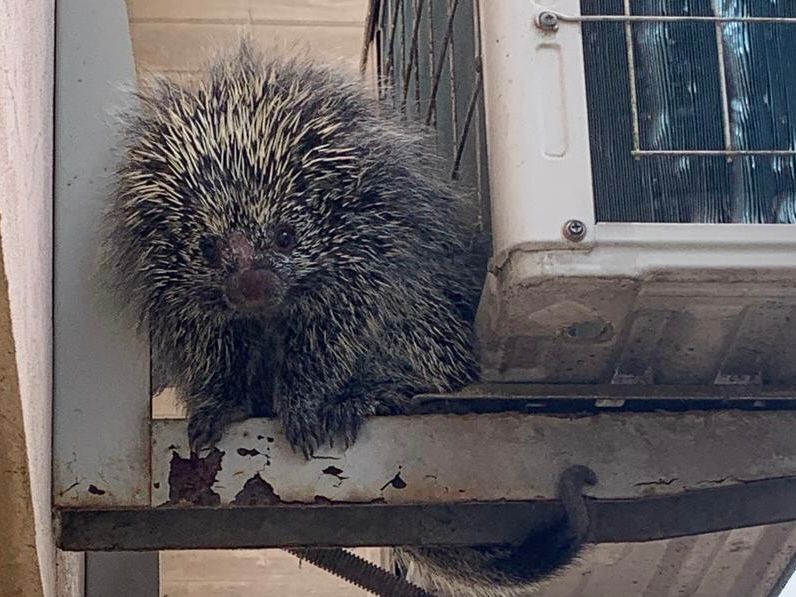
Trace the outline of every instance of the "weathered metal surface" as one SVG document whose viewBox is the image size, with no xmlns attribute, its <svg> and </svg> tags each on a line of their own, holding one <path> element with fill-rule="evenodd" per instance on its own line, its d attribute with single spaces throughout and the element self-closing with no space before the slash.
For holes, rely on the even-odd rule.
<svg viewBox="0 0 796 597">
<path fill-rule="evenodd" d="M 628 384 L 586 385 L 501 383 L 497 384 L 480 384 L 469 386 L 457 393 L 441 395 L 429 394 L 416 396 L 409 410 L 409 414 L 454 414 L 511 412 L 542 413 L 652 412 L 657 411 L 676 412 L 724 409 L 737 410 L 796 410 L 796 391 L 792 388 L 765 387 L 744 385 L 673 386 Z"/>
<path fill-rule="evenodd" d="M 62 510 L 57 513 L 57 533 L 61 548 L 69 550 L 128 550 L 281 547 L 317 546 L 321 547 L 405 544 L 447 545 L 519 541 L 525 534 L 548 517 L 563 515 L 562 511 L 556 502 L 522 503 L 488 503 L 412 505 L 358 504 L 330 504 L 321 502 L 314 505 L 282 505 L 235 507 L 169 507 L 127 510 Z"/>
<path fill-rule="evenodd" d="M 170 506 L 153 509 L 121 510 L 63 510 L 58 513 L 58 537 L 63 549 L 120 550 L 301 546 L 458 545 L 519 542 L 543 522 L 563 516 L 563 511 L 557 501 L 545 500 L 530 502 L 475 502 L 435 504 L 333 503 L 319 498 L 314 504 L 274 504 L 271 495 L 266 493 L 233 507 L 188 507 Z M 796 520 L 796 481 L 796 477 L 755 482 L 750 484 L 695 490 L 673 496 L 644 497 L 633 500 L 586 499 L 586 504 L 591 522 L 588 537 L 589 542 L 638 542 Z"/>
<path fill-rule="evenodd" d="M 586 464 L 596 472 L 601 482 L 586 492 L 594 498 L 619 499 L 678 494 L 703 488 L 732 486 L 760 479 L 796 476 L 796 411 L 766 412 L 715 411 L 678 413 L 612 413 L 558 416 L 525 414 L 439 415 L 371 418 L 365 425 L 357 442 L 347 450 L 325 449 L 309 462 L 291 451 L 276 420 L 252 419 L 232 427 L 214 452 L 202 459 L 188 459 L 185 421 L 154 421 L 152 505 L 171 503 L 232 504 L 254 488 L 272 496 L 273 503 L 312 503 L 318 499 L 347 502 L 412 503 L 554 499 L 556 480 L 563 469 L 572 464 Z"/>
<path fill-rule="evenodd" d="M 760 262 L 762 249 L 730 247 L 743 263 L 724 258 L 722 271 L 693 270 L 701 257 L 689 255 L 689 245 L 673 236 L 668 244 L 662 233 L 657 252 L 629 242 L 609 242 L 585 256 L 575 257 L 564 251 L 561 255 L 515 251 L 489 275 L 479 314 L 479 334 L 482 344 L 484 378 L 494 382 L 684 384 L 791 384 L 796 383 L 796 344 L 789 341 L 796 332 L 796 283 L 783 264 L 794 263 L 794 250 L 783 241 L 776 266 L 767 271 L 751 272 Z M 724 252 L 703 248 L 703 256 Z"/>
<path fill-rule="evenodd" d="M 57 3 L 55 136 L 54 277 L 54 352 L 53 493 L 55 506 L 128 506 L 149 504 L 149 390 L 148 351 L 118 320 L 118 311 L 111 306 L 104 308 L 96 275 L 100 220 L 113 163 L 115 133 L 113 112 L 124 98 L 117 87 L 135 82 L 125 5 L 122 1 L 72 0 Z"/>
</svg>

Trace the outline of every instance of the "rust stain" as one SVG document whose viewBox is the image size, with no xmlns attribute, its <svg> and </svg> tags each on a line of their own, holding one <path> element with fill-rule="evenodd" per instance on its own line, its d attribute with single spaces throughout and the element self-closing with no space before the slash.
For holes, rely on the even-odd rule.
<svg viewBox="0 0 796 597">
<path fill-rule="evenodd" d="M 176 452 L 172 452 L 168 482 L 169 482 L 169 497 L 168 504 L 188 503 L 193 505 L 208 506 L 215 506 L 220 504 L 220 495 L 211 489 L 220 470 L 224 453 L 215 447 L 206 457 L 200 457 L 192 453 L 189 458 L 183 458 Z"/>
<path fill-rule="evenodd" d="M 281 505 L 294 505 L 305 504 L 308 502 L 298 501 L 283 501 L 275 491 L 272 485 L 261 476 L 259 472 L 246 481 L 241 490 L 235 497 L 231 504 L 235 506 L 258 506 Z M 310 503 L 318 505 L 347 504 L 361 503 L 363 502 L 341 501 L 332 500 L 324 496 L 316 495 Z M 363 503 L 386 503 L 384 497 L 379 497 Z"/>
<path fill-rule="evenodd" d="M 242 489 L 234 498 L 232 505 L 245 506 L 274 505 L 283 503 L 276 493 L 270 483 L 261 477 L 259 473 L 255 473 L 255 475 L 246 481 Z"/>
</svg>

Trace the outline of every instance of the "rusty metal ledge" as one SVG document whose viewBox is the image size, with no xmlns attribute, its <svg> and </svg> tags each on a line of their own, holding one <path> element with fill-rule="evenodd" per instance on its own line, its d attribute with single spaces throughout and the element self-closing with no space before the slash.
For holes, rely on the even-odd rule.
<svg viewBox="0 0 796 597">
<path fill-rule="evenodd" d="M 547 413 L 650 412 L 661 411 L 674 412 L 705 411 L 727 409 L 751 411 L 782 410 L 796 410 L 796 391 L 793 387 L 741 385 L 709 385 L 677 386 L 673 385 L 571 384 L 484 383 L 468 386 L 457 393 L 418 395 L 409 409 L 408 414 L 449 414 L 514 412 L 529 413 Z"/>
<path fill-rule="evenodd" d="M 510 543 L 519 541 L 543 521 L 563 516 L 557 501 L 544 501 L 436 504 L 326 504 L 225 507 L 175 507 L 93 510 L 63 509 L 56 512 L 57 541 L 60 548 L 71 551 L 127 551 L 217 548 L 254 548 L 300 546 L 457 545 Z M 772 524 L 796 520 L 796 477 L 757 481 L 739 485 L 691 491 L 677 495 L 623 500 L 587 499 L 592 522 L 589 537 L 591 543 L 637 542 Z"/>
</svg>

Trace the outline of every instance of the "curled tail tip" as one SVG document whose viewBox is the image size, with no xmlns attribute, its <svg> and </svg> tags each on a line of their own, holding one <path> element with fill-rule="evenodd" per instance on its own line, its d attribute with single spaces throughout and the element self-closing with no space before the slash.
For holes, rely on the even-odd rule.
<svg viewBox="0 0 796 597">
<path fill-rule="evenodd" d="M 598 478 L 595 472 L 587 466 L 583 465 L 573 465 L 564 470 L 560 477 L 559 486 L 559 491 L 570 490 L 580 491 L 585 486 L 593 486 L 597 484 Z"/>
</svg>

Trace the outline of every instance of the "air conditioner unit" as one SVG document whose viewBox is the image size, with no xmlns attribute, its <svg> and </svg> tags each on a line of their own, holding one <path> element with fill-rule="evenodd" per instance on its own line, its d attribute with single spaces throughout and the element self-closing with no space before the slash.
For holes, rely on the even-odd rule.
<svg viewBox="0 0 796 597">
<path fill-rule="evenodd" d="M 477 323 L 482 346 L 483 377 L 496 382 L 713 384 L 713 383 L 793 384 L 796 381 L 796 11 L 789 3 L 630 2 L 629 0 L 504 0 L 480 4 L 474 27 L 480 27 L 480 47 L 469 62 L 424 59 L 428 47 L 444 42 L 450 29 L 457 44 L 456 19 L 428 29 L 405 15 L 423 3 L 388 3 L 396 12 L 382 11 L 380 74 L 394 82 L 396 96 L 407 113 L 435 114 L 443 147 L 452 156 L 487 156 L 493 254 Z M 461 78 L 483 83 L 483 122 L 475 109 L 474 125 L 462 117 Z M 450 103 L 460 116 L 451 142 Z M 406 41 L 403 47 L 390 51 L 396 28 Z M 457 148 L 456 137 L 469 131 L 474 138 Z M 448 2 L 447 15 L 471 3 Z M 485 177 L 470 175 L 481 189 Z"/>
</svg>

